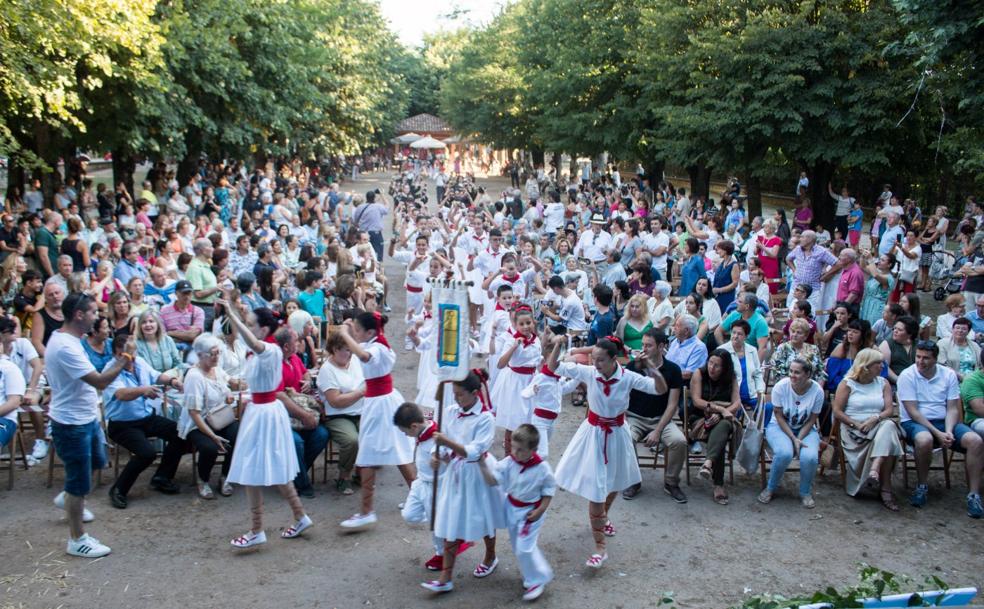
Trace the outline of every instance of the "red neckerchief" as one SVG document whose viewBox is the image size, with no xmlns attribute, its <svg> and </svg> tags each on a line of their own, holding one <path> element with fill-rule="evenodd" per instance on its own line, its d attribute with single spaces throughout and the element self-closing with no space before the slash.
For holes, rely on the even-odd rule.
<svg viewBox="0 0 984 609">
<path fill-rule="evenodd" d="M 458 413 L 458 417 L 459 419 L 471 416 L 476 416 L 478 413 L 474 411 L 474 406 L 473 404 L 472 410 L 468 411 L 467 412 L 463 410 Z M 481 407 L 479 410 L 482 411 Z"/>
<path fill-rule="evenodd" d="M 426 442 L 432 438 L 434 434 L 437 430 L 437 423 L 434 421 L 430 421 L 430 425 L 423 431 L 419 435 L 417 439 L 417 445 Z"/>
<path fill-rule="evenodd" d="M 498 302 L 496 302 L 495 309 L 493 310 L 500 311 L 506 311 L 506 309 Z"/>
<path fill-rule="evenodd" d="M 595 379 L 603 385 L 603 391 L 605 396 L 610 396 L 611 392 L 611 387 L 620 380 L 621 376 L 617 374 L 619 370 L 618 365 L 615 372 L 611 378 L 607 380 L 599 376 Z"/>
<path fill-rule="evenodd" d="M 517 275 L 510 276 L 502 275 L 501 277 L 503 280 L 513 284 L 521 279 L 521 275 L 519 274 L 515 274 Z"/>
<path fill-rule="evenodd" d="M 433 317 L 432 312 L 428 309 L 424 311 L 424 319 L 430 319 Z"/>
<path fill-rule="evenodd" d="M 478 242 L 483 242 L 485 238 L 485 236 L 480 236 L 478 235 L 473 233 L 473 239 L 480 241 Z"/>
<path fill-rule="evenodd" d="M 513 460 L 519 465 L 521 466 L 520 473 L 524 473 L 528 469 L 534 467 L 542 462 L 542 458 L 534 451 L 529 459 L 525 461 L 521 461 L 517 460 L 514 456 L 510 455 Z"/>
<path fill-rule="evenodd" d="M 540 372 L 546 376 L 555 379 L 559 380 L 561 378 L 556 374 L 552 371 L 545 362 L 541 367 Z"/>
<path fill-rule="evenodd" d="M 524 347 L 528 347 L 534 344 L 537 339 L 536 335 L 534 334 L 529 337 L 526 337 L 517 331 L 512 334 L 512 336 L 521 342 Z"/>
</svg>

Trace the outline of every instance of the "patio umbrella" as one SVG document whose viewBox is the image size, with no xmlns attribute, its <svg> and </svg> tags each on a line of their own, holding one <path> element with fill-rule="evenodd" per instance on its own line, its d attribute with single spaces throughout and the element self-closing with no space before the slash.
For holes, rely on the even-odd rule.
<svg viewBox="0 0 984 609">
<path fill-rule="evenodd" d="M 430 136 L 426 136 L 411 143 L 409 147 L 416 149 L 444 149 L 448 146 L 442 142 Z"/>
<path fill-rule="evenodd" d="M 408 144 L 418 140 L 424 136 L 414 133 L 410 132 L 396 137 L 394 139 L 395 143 Z"/>
</svg>

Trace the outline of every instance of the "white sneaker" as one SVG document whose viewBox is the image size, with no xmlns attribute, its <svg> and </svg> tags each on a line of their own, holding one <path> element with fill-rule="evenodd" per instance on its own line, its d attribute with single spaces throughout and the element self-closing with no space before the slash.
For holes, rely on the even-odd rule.
<svg viewBox="0 0 984 609">
<path fill-rule="evenodd" d="M 377 523 L 378 519 L 374 512 L 364 515 L 360 514 L 356 514 L 342 522 L 340 526 L 345 529 L 359 529 L 373 525 Z"/>
<path fill-rule="evenodd" d="M 265 543 L 267 542 L 265 531 L 261 531 L 255 534 L 250 531 L 241 536 L 236 538 L 231 541 L 231 545 L 241 549 Z"/>
<path fill-rule="evenodd" d="M 43 461 L 47 457 L 49 450 L 49 444 L 47 441 L 40 439 L 36 439 L 33 448 L 31 456 L 33 459 L 39 462 Z"/>
<path fill-rule="evenodd" d="M 285 539 L 289 539 L 297 537 L 305 530 L 313 525 L 313 523 L 309 516 L 305 514 L 296 524 L 282 531 L 281 537 Z"/>
<path fill-rule="evenodd" d="M 69 539 L 66 550 L 69 555 L 88 558 L 99 558 L 107 555 L 112 551 L 109 547 L 102 544 L 96 539 L 87 534 L 83 534 L 79 539 L 75 540 Z"/>
<path fill-rule="evenodd" d="M 62 490 L 53 500 L 54 505 L 60 509 L 65 510 L 65 497 L 66 493 Z M 88 523 L 94 521 L 94 514 L 87 508 L 83 507 L 83 522 Z"/>
<path fill-rule="evenodd" d="M 544 585 L 536 585 L 526 589 L 526 590 L 522 597 L 524 601 L 532 601 L 537 599 L 543 594 L 545 587 Z"/>
</svg>

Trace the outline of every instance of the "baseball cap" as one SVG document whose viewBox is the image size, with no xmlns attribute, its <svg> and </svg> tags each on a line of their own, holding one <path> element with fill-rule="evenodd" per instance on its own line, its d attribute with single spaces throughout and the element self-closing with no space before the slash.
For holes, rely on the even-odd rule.
<svg viewBox="0 0 984 609">
<path fill-rule="evenodd" d="M 189 281 L 185 280 L 180 280 L 176 283 L 175 288 L 175 292 L 189 292 L 193 291 L 192 286 Z"/>
</svg>

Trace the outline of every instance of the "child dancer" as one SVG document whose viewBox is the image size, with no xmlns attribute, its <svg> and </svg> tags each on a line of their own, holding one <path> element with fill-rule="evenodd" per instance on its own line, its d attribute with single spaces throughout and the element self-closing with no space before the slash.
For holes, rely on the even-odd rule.
<svg viewBox="0 0 984 609">
<path fill-rule="evenodd" d="M 491 402 L 496 408 L 496 425 L 505 429 L 504 447 L 507 455 L 511 453 L 511 439 L 512 431 L 521 424 L 529 422 L 532 409 L 532 399 L 521 396 L 522 390 L 530 383 L 542 358 L 540 342 L 535 333 L 535 324 L 532 311 L 527 304 L 514 305 L 514 321 L 515 331 L 500 342 L 501 348 L 497 346 L 496 351 L 498 355 L 497 365 L 500 370 L 491 392 Z"/>
<path fill-rule="evenodd" d="M 384 465 L 397 465 L 406 482 L 409 486 L 416 476 L 413 460 L 413 445 L 411 440 L 401 433 L 392 423 L 395 412 L 404 399 L 393 387 L 391 373 L 397 357 L 386 340 L 383 331 L 387 318 L 379 313 L 362 312 L 351 320 L 347 320 L 341 329 L 341 335 L 350 350 L 361 361 L 366 384 L 364 404 L 360 422 L 358 451 L 356 463 L 361 479 L 362 498 L 360 512 L 339 524 L 344 529 L 361 529 L 376 523 L 377 519 L 373 508 L 375 469 Z"/>
<path fill-rule="evenodd" d="M 494 386 L 498 373 L 497 358 L 496 354 L 499 341 L 510 333 L 512 328 L 512 322 L 510 312 L 516 297 L 511 285 L 500 285 L 496 291 L 496 303 L 491 320 L 491 327 L 487 344 L 488 354 L 488 363 L 490 374 L 490 384 Z"/>
<path fill-rule="evenodd" d="M 558 365 L 560 348 L 568 339 L 564 336 L 555 336 L 546 366 L 556 373 L 586 383 L 589 407 L 586 417 L 571 440 L 557 467 L 556 478 L 560 487 L 589 500 L 589 517 L 596 550 L 585 563 L 589 568 L 600 568 L 608 558 L 605 537 L 614 536 L 616 530 L 608 518 L 608 513 L 618 492 L 641 481 L 633 440 L 624 424 L 630 390 L 636 390 L 651 394 L 664 394 L 667 390 L 667 384 L 655 366 L 651 366 L 653 377 L 648 377 L 623 369 L 615 358 L 624 355 L 624 348 L 618 338 L 607 337 L 599 341 L 592 349 L 593 366 L 566 362 Z"/>
<path fill-rule="evenodd" d="M 528 386 L 522 390 L 521 397 L 532 400 L 531 424 L 538 431 L 539 440 L 536 451 L 539 456 L 545 459 L 549 457 L 549 439 L 552 433 L 555 422 L 561 410 L 563 396 L 573 392 L 579 384 L 577 380 L 563 378 L 553 372 L 547 365 L 543 364 Z"/>
<path fill-rule="evenodd" d="M 535 451 L 541 440 L 538 430 L 529 424 L 522 424 L 513 432 L 512 454 L 494 465 L 494 479 L 505 493 L 504 506 L 511 545 L 523 577 L 524 594 L 522 600 L 531 601 L 541 596 L 547 583 L 553 579 L 553 573 L 537 543 L 544 520 L 544 515 L 556 491 L 556 484 L 550 465 Z"/>
<path fill-rule="evenodd" d="M 416 404 L 408 402 L 401 405 L 394 415 L 393 422 L 404 434 L 415 440 L 415 464 L 417 468 L 418 476 L 413 482 L 401 513 L 407 523 L 429 523 L 432 515 L 431 507 L 434 477 L 431 460 L 436 448 L 433 437 L 438 428 L 436 422 L 426 420 L 422 409 Z M 429 571 L 442 571 L 443 565 L 444 539 L 432 534 L 434 553 L 432 557 L 424 563 Z M 472 544 L 464 543 L 459 545 L 459 554 Z M 446 466 L 442 463 L 438 474 L 442 477 Z"/>
<path fill-rule="evenodd" d="M 506 528 L 499 489 L 487 485 L 479 465 L 480 460 L 492 459 L 487 453 L 494 441 L 495 431 L 492 415 L 484 409 L 479 396 L 487 374 L 481 369 L 471 371 L 464 380 L 452 383 L 456 403 L 443 414 L 444 432 L 434 432 L 434 441 L 441 449 L 433 459 L 449 463 L 448 468 L 439 485 L 437 510 L 434 534 L 445 539 L 442 571 L 439 579 L 422 583 L 422 587 L 437 593 L 450 592 L 453 588 L 452 576 L 456 553 L 463 540 L 485 539 L 485 557 L 472 573 L 476 577 L 483 578 L 493 574 L 498 564 L 495 549 L 495 532 L 497 528 Z"/>
<path fill-rule="evenodd" d="M 238 436 L 243 442 L 233 454 L 227 481 L 245 486 L 252 516 L 252 526 L 249 532 L 232 540 L 231 544 L 238 549 L 266 543 L 266 536 L 262 525 L 263 509 L 263 486 L 276 486 L 291 507 L 296 523 L 282 531 L 281 538 L 295 538 L 312 525 L 312 520 L 306 514 L 292 482 L 299 469 L 286 407 L 274 396 L 282 380 L 282 350 L 274 343 L 266 342 L 276 329 L 278 323 L 271 310 L 263 308 L 251 312 L 248 326 L 239 319 L 236 307 L 223 300 L 218 300 L 228 313 L 227 317 L 245 343 L 255 355 L 246 362 L 245 379 L 252 393 L 252 402 L 247 406 L 241 422 Z"/>
</svg>

